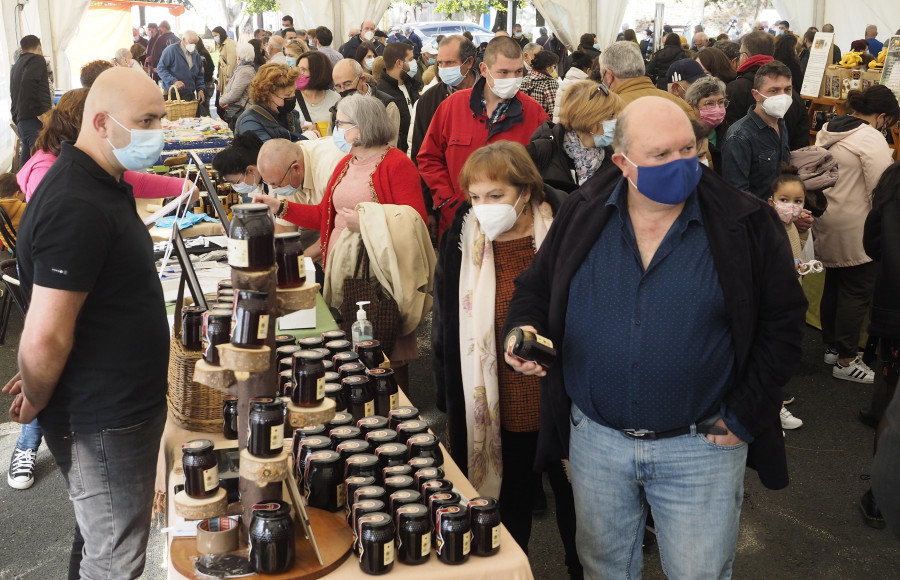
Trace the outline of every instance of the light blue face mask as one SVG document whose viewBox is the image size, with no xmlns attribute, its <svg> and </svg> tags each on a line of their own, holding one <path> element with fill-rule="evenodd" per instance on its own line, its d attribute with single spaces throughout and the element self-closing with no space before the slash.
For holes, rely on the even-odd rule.
<svg viewBox="0 0 900 580">
<path fill-rule="evenodd" d="M 297 64 L 297 59 L 293 57 L 287 57 L 286 55 L 285 59 L 286 63 L 290 68 L 294 68 Z"/>
<path fill-rule="evenodd" d="M 159 157 L 164 147 L 164 133 L 162 129 L 128 129 L 109 114 L 108 117 L 130 134 L 130 143 L 123 148 L 115 148 L 107 137 L 106 141 L 112 146 L 112 152 L 121 165 L 127 170 L 136 171 L 144 169 L 154 164 Z"/>
<path fill-rule="evenodd" d="M 593 136 L 595 147 L 600 148 L 604 148 L 609 146 L 612 144 L 616 123 L 616 119 L 610 119 L 603 121 L 603 129 L 604 133 L 601 135 L 594 134 Z"/>
<path fill-rule="evenodd" d="M 428 58 L 427 61 L 428 65 L 430 66 L 434 65 L 435 61 L 435 59 L 433 58 Z"/>
<path fill-rule="evenodd" d="M 335 127 L 333 131 L 332 138 L 335 144 L 340 151 L 346 154 L 350 153 L 352 146 L 352 144 L 346 141 L 345 134 L 346 130 L 341 127 Z"/>
<path fill-rule="evenodd" d="M 408 63 L 409 67 L 408 75 L 412 77 L 416 75 L 418 71 L 417 61 L 413 60 Z"/>
</svg>

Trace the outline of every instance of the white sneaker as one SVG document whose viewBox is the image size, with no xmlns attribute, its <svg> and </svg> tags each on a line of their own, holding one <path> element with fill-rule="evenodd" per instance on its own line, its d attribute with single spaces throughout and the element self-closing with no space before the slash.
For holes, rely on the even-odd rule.
<svg viewBox="0 0 900 580">
<path fill-rule="evenodd" d="M 834 365 L 832 369 L 832 377 L 853 382 L 867 384 L 872 384 L 874 381 L 874 372 L 862 360 L 858 355 L 848 366 L 842 366 L 839 362 Z"/>
<path fill-rule="evenodd" d="M 8 485 L 13 488 L 22 490 L 30 488 L 34 482 L 34 467 L 36 454 L 36 450 L 26 449 L 25 450 L 16 448 L 13 453 L 10 463 L 8 474 Z"/>
<path fill-rule="evenodd" d="M 834 365 L 838 362 L 839 356 L 838 352 L 827 347 L 824 354 L 824 363 L 828 365 Z"/>
<path fill-rule="evenodd" d="M 786 408 L 782 407 L 780 414 L 781 424 L 783 428 L 788 430 L 797 429 L 803 425 L 803 421 L 796 417 L 791 414 Z"/>
</svg>

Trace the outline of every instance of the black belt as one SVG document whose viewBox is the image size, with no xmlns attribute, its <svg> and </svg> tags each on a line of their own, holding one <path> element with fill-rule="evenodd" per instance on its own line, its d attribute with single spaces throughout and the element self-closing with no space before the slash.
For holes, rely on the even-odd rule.
<svg viewBox="0 0 900 580">
<path fill-rule="evenodd" d="M 634 439 L 648 439 L 652 440 L 669 438 L 689 434 L 692 432 L 692 426 L 685 426 L 687 427 L 678 428 L 662 432 L 658 432 L 641 429 L 624 429 L 620 431 L 627 436 Z M 701 424 L 694 426 L 693 432 L 700 434 L 723 435 L 728 435 L 727 430 L 714 424 Z"/>
</svg>

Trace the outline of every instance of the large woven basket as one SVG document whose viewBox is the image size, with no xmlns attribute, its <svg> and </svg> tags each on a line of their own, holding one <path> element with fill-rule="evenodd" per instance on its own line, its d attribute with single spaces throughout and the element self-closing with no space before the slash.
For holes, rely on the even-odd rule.
<svg viewBox="0 0 900 580">
<path fill-rule="evenodd" d="M 183 118 L 187 118 L 196 117 L 199 101 L 188 101 L 182 100 L 178 90 L 174 85 L 169 88 L 168 95 L 169 100 L 165 101 L 166 113 L 166 117 L 171 121 L 177 120 Z M 175 100 L 172 99 L 172 91 L 175 90 Z"/>
<path fill-rule="evenodd" d="M 201 358 L 200 352 L 185 350 L 181 342 L 180 331 L 170 340 L 170 356 L 168 372 L 168 381 L 167 402 L 171 415 L 176 423 L 186 430 L 204 432 L 217 432 L 222 430 L 224 393 L 192 381 L 195 363 Z"/>
</svg>

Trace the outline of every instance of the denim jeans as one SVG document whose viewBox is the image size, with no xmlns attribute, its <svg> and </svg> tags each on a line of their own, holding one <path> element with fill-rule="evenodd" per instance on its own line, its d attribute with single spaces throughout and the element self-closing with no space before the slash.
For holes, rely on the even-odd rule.
<svg viewBox="0 0 900 580">
<path fill-rule="evenodd" d="M 29 118 L 27 119 L 20 119 L 16 126 L 20 142 L 22 147 L 20 157 L 21 166 L 24 166 L 31 157 L 31 151 L 34 146 L 38 136 L 43 127 L 40 120 L 36 118 Z"/>
<path fill-rule="evenodd" d="M 142 574 L 150 525 L 158 451 L 166 417 L 164 407 L 152 418 L 131 426 L 102 430 L 98 433 L 71 433 L 60 435 L 45 432 L 44 437 L 65 479 L 69 496 L 74 506 L 76 523 L 69 577 L 85 580 L 137 578 Z"/>
<path fill-rule="evenodd" d="M 31 422 L 22 426 L 16 445 L 16 449 L 27 450 L 37 450 L 40 446 L 42 438 L 42 431 L 36 418 Z"/>
<path fill-rule="evenodd" d="M 659 545 L 662 568 L 667 577 L 682 579 L 730 579 L 735 554 L 747 451 L 746 443 L 726 447 L 714 444 L 704 434 L 691 434 L 659 440 L 632 439 L 619 431 L 594 423 L 573 404 L 571 412 L 570 466 L 577 518 L 577 548 L 587 578 L 639 579 L 643 565 L 642 542 L 648 508 L 652 510 Z"/>
</svg>

